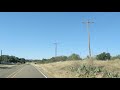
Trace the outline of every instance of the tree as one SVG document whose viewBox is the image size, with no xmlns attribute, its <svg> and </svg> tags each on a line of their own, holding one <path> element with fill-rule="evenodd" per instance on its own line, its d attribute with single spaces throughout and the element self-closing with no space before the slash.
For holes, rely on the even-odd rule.
<svg viewBox="0 0 120 90">
<path fill-rule="evenodd" d="M 46 59 L 42 58 L 44 59 L 41 60 L 48 60 Z"/>
<path fill-rule="evenodd" d="M 58 57 L 54 57 L 55 61 L 63 61 L 67 60 L 67 56 L 56 56 Z M 53 59 L 53 58 L 52 57 L 52 59 Z"/>
<path fill-rule="evenodd" d="M 111 58 L 111 57 L 110 53 L 106 53 L 104 52 L 96 56 L 96 59 L 99 60 L 110 60 Z"/>
<path fill-rule="evenodd" d="M 15 57 L 16 56 L 10 56 L 10 58 L 9 62 L 11 62 L 16 63 L 17 61 Z"/>
<path fill-rule="evenodd" d="M 66 56 L 60 56 L 60 58 L 62 61 L 66 61 L 68 57 Z"/>
<path fill-rule="evenodd" d="M 106 53 L 106 59 L 110 60 L 111 58 L 111 57 L 110 53 Z"/>
<path fill-rule="evenodd" d="M 21 58 L 19 59 L 20 63 L 25 63 L 25 59 L 23 58 Z"/>
<path fill-rule="evenodd" d="M 0 58 L 0 63 L 15 63 L 20 62 L 21 63 L 25 63 L 25 59 L 24 58 L 20 58 L 13 56 L 6 55 L 2 55 L 2 61 L 1 59 L 1 55 Z"/>
<path fill-rule="evenodd" d="M 70 60 L 81 60 L 80 56 L 77 54 L 74 53 L 72 54 L 67 58 Z"/>
<path fill-rule="evenodd" d="M 0 57 L 0 64 L 1 64 L 3 60 L 1 55 Z"/>
</svg>

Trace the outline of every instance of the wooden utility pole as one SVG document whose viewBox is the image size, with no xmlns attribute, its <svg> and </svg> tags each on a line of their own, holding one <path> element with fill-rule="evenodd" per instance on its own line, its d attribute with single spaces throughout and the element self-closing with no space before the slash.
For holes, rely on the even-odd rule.
<svg viewBox="0 0 120 90">
<path fill-rule="evenodd" d="M 89 54 L 89 58 L 91 58 L 91 54 L 90 41 L 90 33 L 89 28 L 89 24 L 93 23 L 95 22 L 91 22 L 88 20 L 85 22 L 81 22 L 84 23 L 87 25 L 88 39 L 88 44 Z"/>
</svg>

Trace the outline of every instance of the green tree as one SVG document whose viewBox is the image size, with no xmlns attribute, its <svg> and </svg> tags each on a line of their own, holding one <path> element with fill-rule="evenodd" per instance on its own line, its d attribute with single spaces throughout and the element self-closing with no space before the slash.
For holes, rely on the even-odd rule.
<svg viewBox="0 0 120 90">
<path fill-rule="evenodd" d="M 1 55 L 0 57 L 0 64 L 1 64 L 3 60 Z"/>
<path fill-rule="evenodd" d="M 67 56 L 60 56 L 53 58 L 57 61 L 63 61 L 67 60 Z"/>
<path fill-rule="evenodd" d="M 104 52 L 102 53 L 97 55 L 96 58 L 98 60 L 110 60 L 111 58 L 111 57 L 110 53 L 106 53 Z"/>
<path fill-rule="evenodd" d="M 24 58 L 20 58 L 13 56 L 6 55 L 2 55 L 2 61 L 1 59 L 1 55 L 0 58 L 0 64 L 1 62 L 4 63 L 13 63 L 11 62 L 15 63 L 20 62 L 21 63 L 25 63 L 25 59 Z"/>
<path fill-rule="evenodd" d="M 13 62 L 16 63 L 17 61 L 15 57 L 16 56 L 10 56 L 10 58 L 9 62 Z"/>
<path fill-rule="evenodd" d="M 111 57 L 110 53 L 106 53 L 106 59 L 110 60 L 111 58 Z"/>
<path fill-rule="evenodd" d="M 60 56 L 60 58 L 62 61 L 66 61 L 68 57 L 66 56 Z"/>
<path fill-rule="evenodd" d="M 25 59 L 23 58 L 21 58 L 19 59 L 20 63 L 25 63 Z"/>
<path fill-rule="evenodd" d="M 70 60 L 82 60 L 78 54 L 72 53 L 74 54 L 72 54 L 67 58 Z"/>
</svg>

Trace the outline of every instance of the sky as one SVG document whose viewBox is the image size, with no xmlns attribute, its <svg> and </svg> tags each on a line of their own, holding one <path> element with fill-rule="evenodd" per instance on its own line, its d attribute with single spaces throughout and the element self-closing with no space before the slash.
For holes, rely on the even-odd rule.
<svg viewBox="0 0 120 90">
<path fill-rule="evenodd" d="M 120 35 L 120 12 L 0 12 L 0 50 L 2 50 L 3 54 L 6 55 L 12 55 L 23 58 L 30 59 L 37 59 L 50 58 L 55 56 L 55 47 L 54 43 L 56 42 L 58 43 L 57 48 L 57 56 L 65 55 L 68 56 L 72 54 L 73 53 L 79 54 L 82 58 L 86 57 L 89 53 L 88 52 L 88 36 L 86 24 L 81 23 L 88 20 L 95 22 L 91 24 L 90 25 L 89 29 L 90 33 L 90 37 L 91 49 L 92 56 L 94 56 L 103 52 L 109 52 L 112 56 L 120 54 L 120 41 L 119 43 Z"/>
</svg>

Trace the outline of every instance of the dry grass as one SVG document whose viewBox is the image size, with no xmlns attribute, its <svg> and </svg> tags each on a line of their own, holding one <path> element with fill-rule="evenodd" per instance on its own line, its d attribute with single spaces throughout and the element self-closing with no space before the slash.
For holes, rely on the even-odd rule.
<svg viewBox="0 0 120 90">
<path fill-rule="evenodd" d="M 35 65 L 43 69 L 44 72 L 53 77 L 58 78 L 79 78 L 80 76 L 80 71 L 79 73 L 77 72 L 78 68 L 82 65 L 90 65 L 89 61 L 85 60 L 81 61 L 70 61 L 56 62 L 54 63 L 40 64 Z M 100 66 L 105 67 L 103 68 L 107 71 L 114 72 L 120 72 L 120 60 L 103 61 L 102 61 L 94 60 L 93 62 L 93 66 L 98 67 L 102 67 Z M 101 74 L 96 74 L 97 79 L 98 78 L 101 78 L 103 74 L 104 73 L 99 73 Z"/>
</svg>

